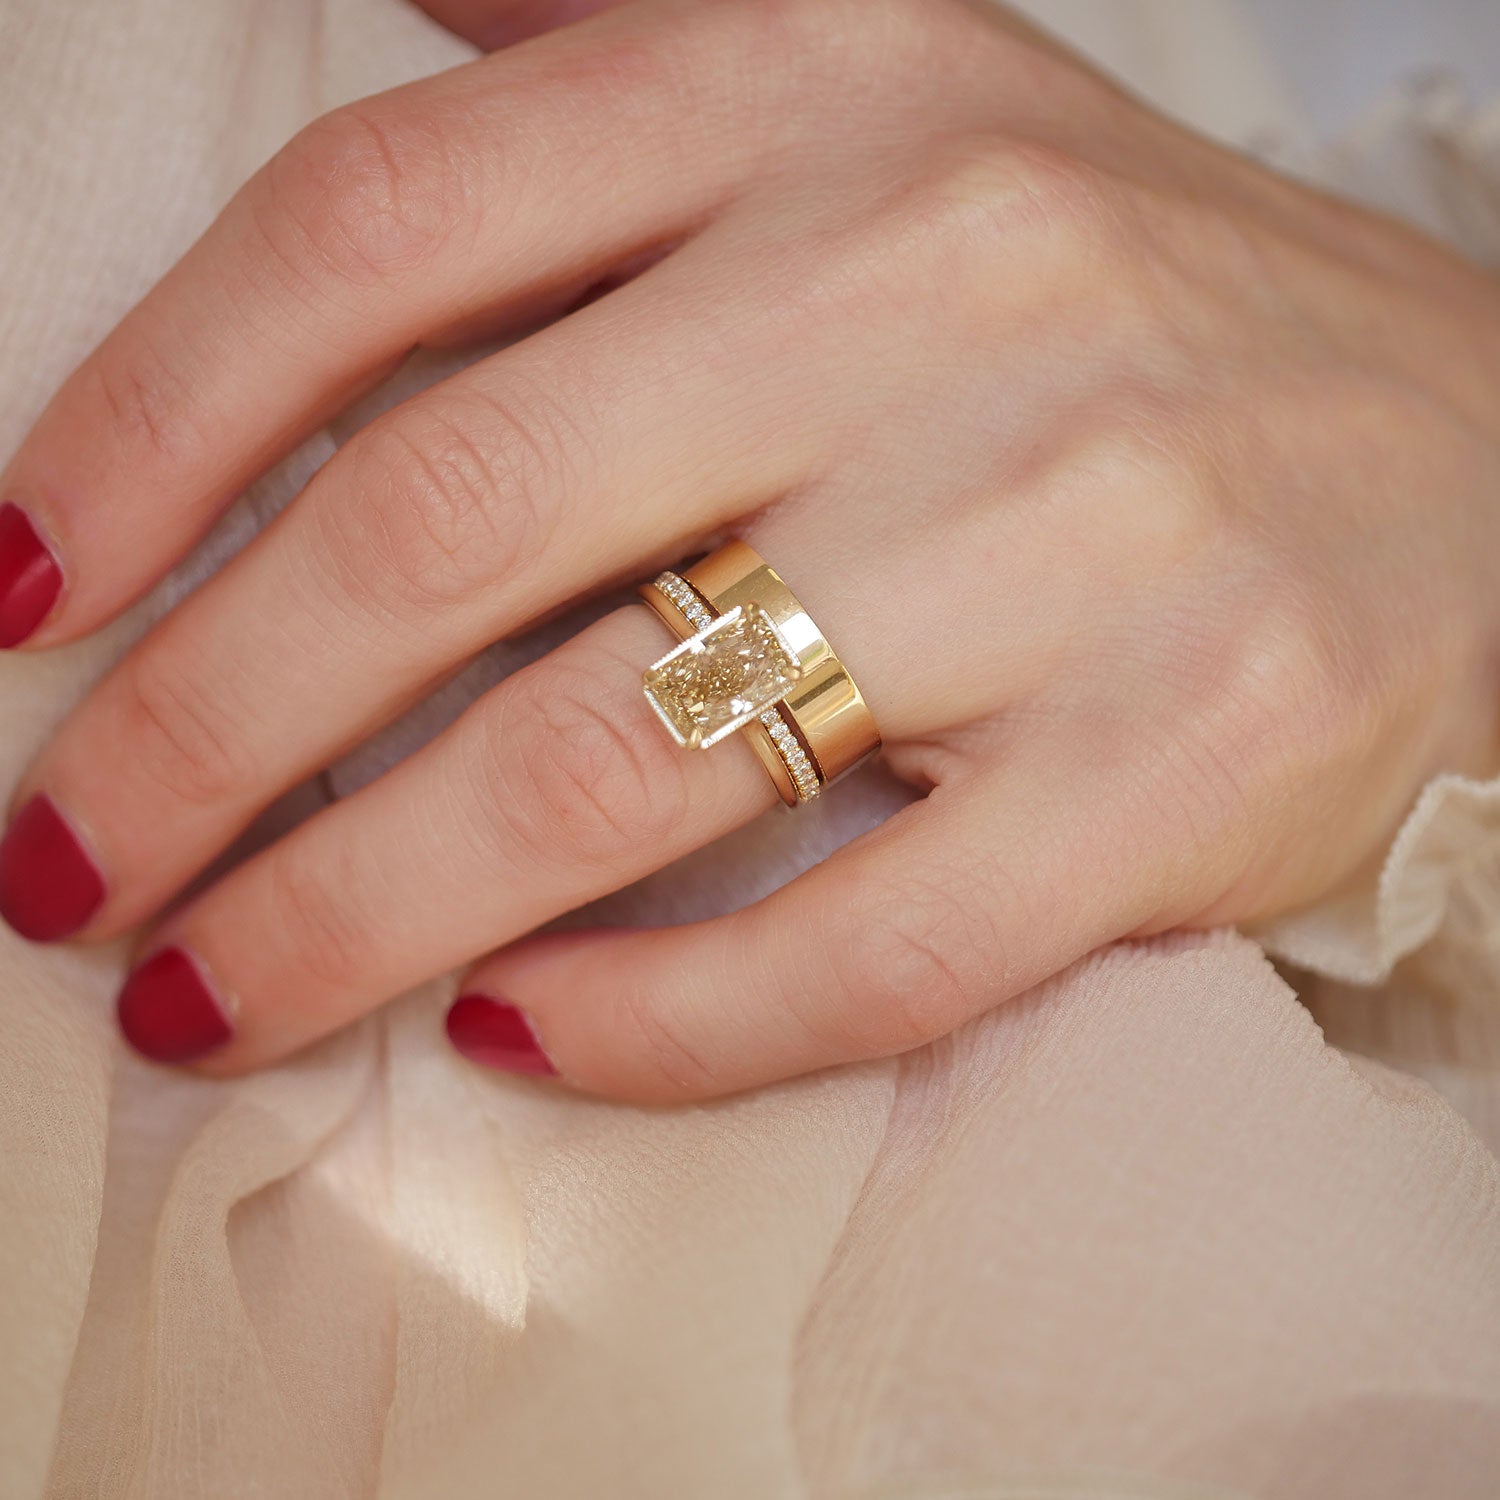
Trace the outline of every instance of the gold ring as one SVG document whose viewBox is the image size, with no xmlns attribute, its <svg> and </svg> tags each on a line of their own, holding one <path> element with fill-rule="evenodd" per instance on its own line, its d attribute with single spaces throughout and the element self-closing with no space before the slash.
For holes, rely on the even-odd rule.
<svg viewBox="0 0 1500 1500">
<path fill-rule="evenodd" d="M 682 642 L 643 674 L 644 695 L 675 740 L 686 748 L 708 748 L 742 729 L 786 804 L 793 807 L 818 795 L 822 788 L 881 747 L 875 719 L 845 666 L 783 579 L 747 544 L 736 539 L 680 573 L 667 572 L 638 589 L 642 597 Z"/>
</svg>

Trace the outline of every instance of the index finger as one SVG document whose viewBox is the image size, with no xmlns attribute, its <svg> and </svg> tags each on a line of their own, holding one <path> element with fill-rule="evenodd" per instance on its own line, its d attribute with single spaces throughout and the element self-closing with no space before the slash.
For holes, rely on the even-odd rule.
<svg viewBox="0 0 1500 1500">
<path fill-rule="evenodd" d="M 238 193 L 201 239 L 68 379 L 31 431 L 0 482 L 0 646 L 60 643 L 96 628 L 157 580 L 239 490 L 422 341 L 480 316 L 522 315 L 574 293 L 635 252 L 680 238 L 707 215 L 741 173 L 746 135 L 713 131 L 714 114 L 730 107 L 709 83 L 742 8 L 679 7 L 679 25 L 657 25 L 663 7 L 642 5 L 339 110 L 307 127 Z M 713 150 L 693 151 L 680 125 L 687 111 Z"/>
</svg>

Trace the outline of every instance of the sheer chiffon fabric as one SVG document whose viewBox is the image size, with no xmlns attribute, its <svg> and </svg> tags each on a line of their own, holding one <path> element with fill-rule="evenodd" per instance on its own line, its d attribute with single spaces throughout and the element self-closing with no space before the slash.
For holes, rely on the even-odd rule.
<svg viewBox="0 0 1500 1500">
<path fill-rule="evenodd" d="M 923 1052 L 689 1110 L 629 1110 L 474 1071 L 443 1045 L 439 1017 L 452 985 L 435 983 L 284 1067 L 227 1085 L 152 1070 L 122 1053 L 109 1017 L 124 948 L 42 950 L 0 935 L 0 1488 L 13 1497 L 716 1497 L 1440 1497 L 1493 1495 L 1500 1456 L 1500 787 L 1444 777 L 1427 788 L 1371 887 L 1252 936 L 1218 933 L 1113 947 Z M 0 20 L 5 208 L 0 214 L 0 442 L 15 443 L 56 383 L 270 151 L 306 119 L 339 102 L 464 59 L 467 49 L 396 0 L 79 0 L 12 5 Z M 1060 0 L 1030 7 L 1174 111 L 1411 215 L 1500 261 L 1500 124 L 1438 90 L 1412 96 L 1332 151 L 1308 146 L 1242 20 L 1220 0 Z M 196 557 L 123 623 L 63 653 L 0 660 L 0 773 L 12 778 L 72 701 L 157 616 L 254 532 L 374 406 L 329 427 L 246 498 Z M 878 819 L 906 795 L 876 772 L 796 817 L 772 818 L 594 910 L 591 920 L 680 919 L 749 899 Z M 577 620 L 491 653 L 416 715 L 268 817 L 261 836 L 370 777 Z M 444 371 L 430 360 L 403 372 L 378 404 Z"/>
</svg>

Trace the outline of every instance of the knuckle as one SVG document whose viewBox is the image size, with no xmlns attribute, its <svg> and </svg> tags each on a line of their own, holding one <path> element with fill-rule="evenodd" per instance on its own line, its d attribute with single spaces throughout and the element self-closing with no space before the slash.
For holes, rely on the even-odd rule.
<svg viewBox="0 0 1500 1500">
<path fill-rule="evenodd" d="M 315 991 L 342 989 L 367 965 L 375 939 L 362 915 L 355 872 L 320 869 L 304 855 L 286 848 L 271 852 L 265 872 L 271 929 L 293 975 L 311 982 Z"/>
<path fill-rule="evenodd" d="M 851 0 L 735 0 L 728 8 L 758 33 L 762 51 L 791 58 L 802 54 L 811 46 L 821 49 L 833 45 L 851 33 L 847 24 Z M 872 0 L 872 7 L 884 1 Z"/>
<path fill-rule="evenodd" d="M 348 491 L 359 503 L 339 505 L 329 513 L 336 532 L 329 555 L 350 572 L 344 582 L 356 592 L 367 591 L 372 575 L 383 595 L 419 609 L 444 608 L 463 601 L 505 579 L 525 576 L 552 532 L 551 510 L 560 491 L 558 449 L 545 424 L 515 407 L 487 403 L 474 414 L 449 402 L 442 412 L 423 405 L 374 425 L 348 452 Z"/>
<path fill-rule="evenodd" d="M 119 684 L 122 695 L 121 740 L 130 747 L 130 763 L 183 803 L 208 805 L 241 797 L 254 783 L 254 769 L 244 748 L 236 712 L 198 677 L 171 667 L 149 650 L 125 667 Z"/>
<path fill-rule="evenodd" d="M 846 227 L 816 242 L 811 264 L 798 269 L 803 289 L 794 294 L 791 307 L 798 318 L 824 304 L 874 299 L 908 308 L 913 263 L 921 266 L 928 281 L 941 290 L 924 304 L 942 319 L 961 318 L 965 329 L 975 322 L 1014 321 L 1021 308 L 1037 308 L 1053 315 L 1061 297 L 1100 302 L 1106 312 L 1120 302 L 1121 314 L 1134 311 L 1133 300 L 1097 272 L 1097 262 L 1125 240 L 1118 227 L 1127 210 L 1115 185 L 1103 172 L 1062 151 L 990 132 L 957 134 L 934 143 L 921 166 L 890 181 Z"/>
<path fill-rule="evenodd" d="M 1065 108 L 1070 118 L 1106 116 L 1113 91 L 1074 55 L 1017 16 L 1002 13 L 992 19 L 998 24 L 976 25 L 972 0 L 724 0 L 708 10 L 739 11 L 757 25 L 751 55 L 782 57 L 795 66 L 813 58 L 825 80 L 831 64 L 844 91 L 864 90 L 871 99 L 890 90 L 939 89 L 944 103 L 954 100 L 954 76 L 978 64 L 971 76 L 1001 80 L 1009 101 L 1028 100 L 1054 114 Z"/>
<path fill-rule="evenodd" d="M 978 1009 L 991 985 L 999 985 L 992 935 L 980 937 L 977 916 L 971 912 L 950 875 L 929 882 L 914 882 L 899 889 L 866 889 L 855 892 L 848 920 L 845 971 L 848 977 L 847 1004 L 841 1007 L 848 1034 L 838 1040 L 845 1049 L 852 1047 L 856 1056 L 875 1056 L 910 1050 L 948 1033 Z"/>
<path fill-rule="evenodd" d="M 527 673 L 504 713 L 494 716 L 490 757 L 510 782 L 503 805 L 515 811 L 519 831 L 533 856 L 571 868 L 617 864 L 625 852 L 663 847 L 688 815 L 688 790 L 682 759 L 662 735 L 649 733 L 638 717 L 606 699 L 594 674 L 575 667 L 560 671 L 555 665 L 545 672 Z"/>
<path fill-rule="evenodd" d="M 936 0 L 741 0 L 741 9 L 748 9 L 767 32 L 774 52 L 794 60 L 810 56 L 843 60 L 850 71 L 845 76 L 852 79 L 897 59 L 909 60 L 915 48 L 934 35 L 942 8 Z M 855 73 L 856 62 L 865 65 Z"/>
<path fill-rule="evenodd" d="M 1284 574 L 1263 586 L 1258 607 L 1231 636 L 1227 656 L 1228 723 L 1235 745 L 1247 763 L 1261 759 L 1255 748 L 1276 745 L 1309 766 L 1343 762 L 1352 743 L 1367 739 L 1376 729 L 1370 714 L 1381 696 L 1370 673 L 1379 674 L 1380 654 L 1368 640 L 1356 651 L 1329 611 Z"/>
<path fill-rule="evenodd" d="M 257 223 L 279 258 L 291 265 L 328 269 L 348 280 L 363 283 L 421 270 L 472 223 L 473 213 L 462 167 L 462 129 L 451 117 L 419 116 L 368 101 L 330 113 L 304 128 L 269 164 L 253 206 Z"/>
<path fill-rule="evenodd" d="M 1286 807 L 1289 792 L 1329 786 L 1329 776 L 1340 778 L 1387 734 L 1390 694 L 1373 678 L 1368 642 L 1355 647 L 1337 620 L 1287 576 L 1262 576 L 1251 566 L 1242 582 L 1225 581 L 1195 610 L 1180 618 L 1170 634 L 1159 639 L 1152 666 L 1163 695 L 1152 722 L 1165 750 L 1155 757 L 1147 788 L 1167 805 L 1190 810 L 1200 842 L 1211 843 L 1271 809 Z M 1263 566 L 1278 573 L 1269 557 Z"/>
<path fill-rule="evenodd" d="M 991 266 L 997 239 L 1012 247 L 1036 242 L 1049 254 L 1062 246 L 1099 240 L 1114 227 L 1117 211 L 1112 184 L 1103 172 L 1067 151 L 1041 143 L 987 133 L 953 138 L 934 154 L 915 184 L 913 207 L 920 224 L 937 226 L 947 243 L 956 242 L 979 255 Z"/>
<path fill-rule="evenodd" d="M 722 1076 L 709 1057 L 688 1034 L 688 1025 L 674 1012 L 667 1012 L 648 988 L 630 985 L 620 999 L 619 1026 L 625 1047 L 654 1075 L 669 1084 L 676 1093 L 688 1098 L 712 1096 L 724 1091 Z"/>
<path fill-rule="evenodd" d="M 90 366 L 97 394 L 117 434 L 136 454 L 145 454 L 160 467 L 182 467 L 207 449 L 207 428 L 190 382 L 145 344 L 138 343 L 128 359 L 103 349 Z"/>
<path fill-rule="evenodd" d="M 1063 341 L 1071 351 L 1084 343 L 1094 358 L 1133 378 L 1140 372 L 1170 367 L 1184 337 L 1181 324 L 1164 315 L 1164 308 L 1187 303 L 1168 258 L 1156 252 L 1162 209 L 1147 192 L 1089 161 L 1051 145 L 1005 138 L 960 146 L 927 189 L 931 215 L 947 227 L 939 239 L 951 263 L 952 278 L 985 327 L 1014 327 L 1018 318 L 1044 338 Z"/>
<path fill-rule="evenodd" d="M 1060 530 L 1074 539 L 1083 557 L 1097 549 L 1098 561 L 1123 579 L 1147 586 L 1167 572 L 1213 553 L 1228 533 L 1230 501 L 1218 463 L 1193 435 L 1195 417 L 1182 410 L 1155 412 L 1143 403 L 1131 410 L 1118 400 L 1106 416 L 1079 425 L 1060 463 L 1049 474 L 1047 504 L 1058 513 Z"/>
</svg>

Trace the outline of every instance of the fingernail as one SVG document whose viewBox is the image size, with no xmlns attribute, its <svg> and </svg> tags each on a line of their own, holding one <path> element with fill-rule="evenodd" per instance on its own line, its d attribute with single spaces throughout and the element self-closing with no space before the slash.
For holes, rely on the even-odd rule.
<svg viewBox="0 0 1500 1500">
<path fill-rule="evenodd" d="M 455 1049 L 470 1061 L 506 1072 L 539 1076 L 555 1076 L 557 1072 L 541 1046 L 527 1017 L 515 1006 L 483 995 L 469 994 L 455 1000 L 446 1017 L 446 1032 Z"/>
<path fill-rule="evenodd" d="M 62 576 L 60 566 L 26 513 L 14 503 L 0 504 L 0 648 L 12 648 L 24 642 L 49 614 L 61 590 Z"/>
<path fill-rule="evenodd" d="M 58 941 L 82 928 L 102 904 L 106 893 L 105 880 L 90 855 L 49 797 L 37 794 L 19 810 L 0 842 L 0 916 L 19 935 L 38 942 Z"/>
<path fill-rule="evenodd" d="M 166 1063 L 185 1063 L 199 1058 L 228 1042 L 234 1034 L 226 1010 L 196 962 L 183 949 L 172 947 L 156 952 L 132 972 L 124 984 L 117 1002 L 119 1026 L 129 1044 L 149 1060 Z"/>
</svg>

